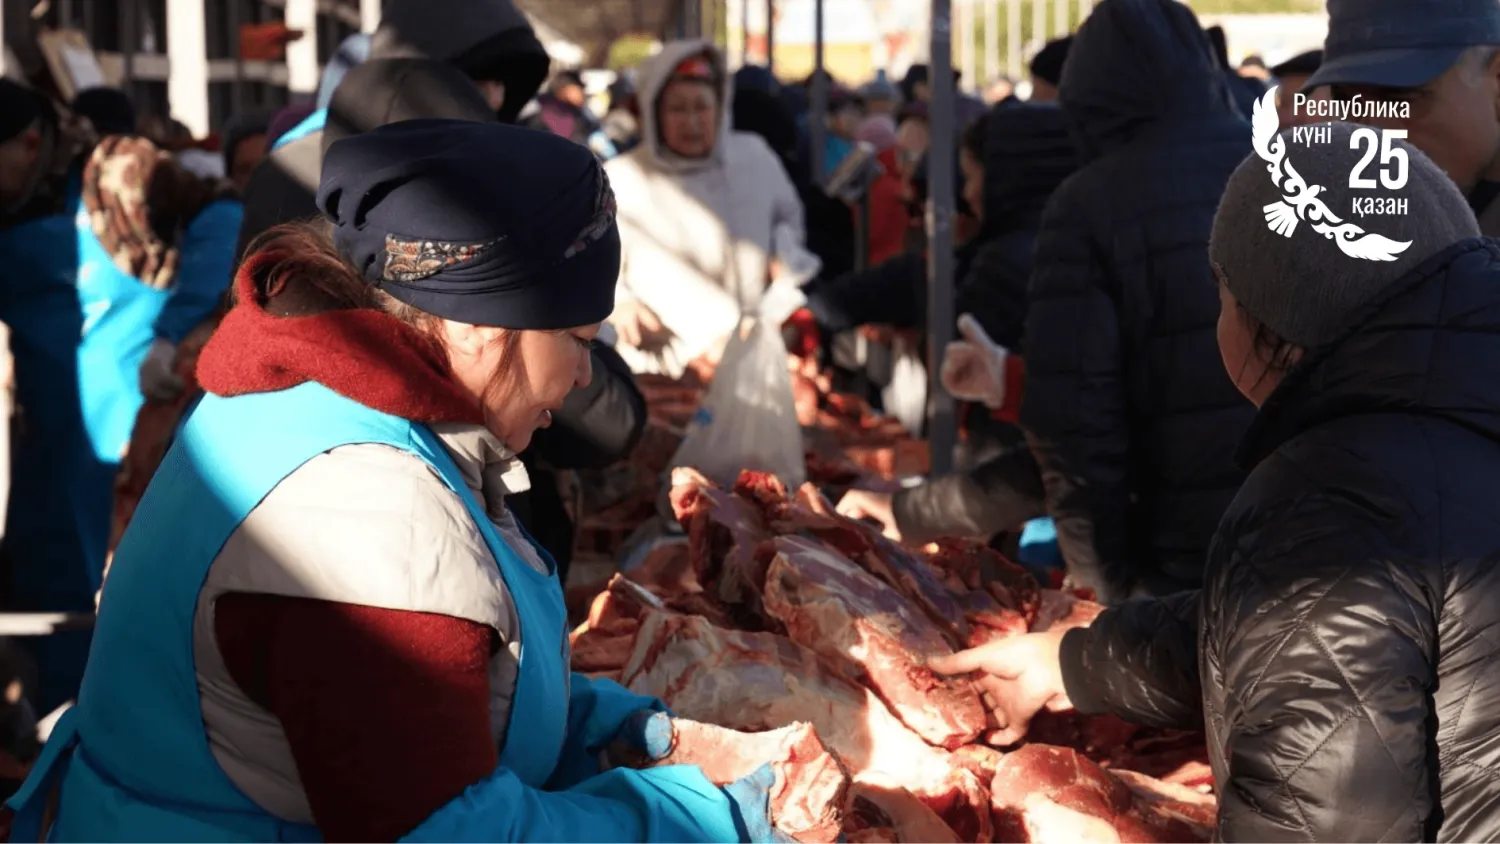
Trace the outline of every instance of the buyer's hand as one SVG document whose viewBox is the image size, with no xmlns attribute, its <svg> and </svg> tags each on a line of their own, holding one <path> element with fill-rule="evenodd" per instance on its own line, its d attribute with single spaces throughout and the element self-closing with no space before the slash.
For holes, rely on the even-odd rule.
<svg viewBox="0 0 1500 844">
<path fill-rule="evenodd" d="M 940 380 L 945 389 L 956 398 L 969 401 L 978 401 L 993 409 L 1003 407 L 1006 395 L 1005 363 L 1010 352 L 991 340 L 983 328 L 972 315 L 964 314 L 958 318 L 958 329 L 963 339 L 949 343 L 946 347 L 940 371 Z"/>
<path fill-rule="evenodd" d="M 671 340 L 672 332 L 664 326 L 660 319 L 651 308 L 636 300 L 630 299 L 618 302 L 608 321 L 616 330 L 619 341 L 628 346 L 646 351 L 654 351 L 663 347 Z"/>
<path fill-rule="evenodd" d="M 928 668 L 940 674 L 951 675 L 980 672 L 975 682 L 987 707 L 993 715 L 997 728 L 985 737 L 988 743 L 1000 747 L 1012 745 L 1024 738 L 1033 717 L 1044 708 L 1055 713 L 1073 709 L 1066 693 L 1060 667 L 1060 646 L 1065 631 L 1019 635 L 929 661 Z"/>
<path fill-rule="evenodd" d="M 893 493 L 854 489 L 846 493 L 837 504 L 836 510 L 838 514 L 854 520 L 868 519 L 877 522 L 886 538 L 899 542 L 903 540 L 894 515 L 893 507 L 894 497 Z"/>
<path fill-rule="evenodd" d="M 176 346 L 168 340 L 157 338 L 152 344 L 139 372 L 140 389 L 146 398 L 155 401 L 170 401 L 178 397 L 186 386 L 175 372 L 177 353 Z"/>
</svg>

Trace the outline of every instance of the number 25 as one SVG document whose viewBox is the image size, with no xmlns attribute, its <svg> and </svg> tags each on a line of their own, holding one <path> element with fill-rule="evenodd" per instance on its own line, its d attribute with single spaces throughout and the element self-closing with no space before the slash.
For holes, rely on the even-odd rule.
<svg viewBox="0 0 1500 844">
<path fill-rule="evenodd" d="M 1351 172 L 1349 184 L 1351 189 L 1373 189 L 1377 187 L 1376 179 L 1363 177 L 1363 173 L 1375 158 L 1378 146 L 1382 165 L 1394 164 L 1394 176 L 1387 165 L 1380 170 L 1380 182 L 1386 189 L 1397 190 L 1405 187 L 1408 179 L 1409 160 L 1405 150 L 1392 145 L 1392 138 L 1406 139 L 1407 130 L 1381 130 L 1378 141 L 1375 129 L 1361 128 L 1354 132 L 1351 138 L 1351 149 L 1359 149 L 1362 141 L 1368 141 L 1366 152 Z"/>
</svg>

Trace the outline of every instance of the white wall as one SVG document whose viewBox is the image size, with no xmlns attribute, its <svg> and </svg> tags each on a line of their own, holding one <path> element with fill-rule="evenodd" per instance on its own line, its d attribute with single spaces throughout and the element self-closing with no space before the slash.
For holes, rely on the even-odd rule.
<svg viewBox="0 0 1500 844">
<path fill-rule="evenodd" d="M 168 99 L 172 116 L 179 120 L 199 138 L 209 133 L 208 69 L 205 46 L 206 42 L 203 0 L 167 0 L 166 7 L 167 19 L 166 23 L 168 51 L 171 73 L 168 79 Z"/>
</svg>

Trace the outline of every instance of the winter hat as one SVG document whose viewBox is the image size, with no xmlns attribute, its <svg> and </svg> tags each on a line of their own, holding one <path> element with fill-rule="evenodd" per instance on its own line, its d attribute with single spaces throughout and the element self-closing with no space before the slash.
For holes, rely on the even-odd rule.
<svg viewBox="0 0 1500 844">
<path fill-rule="evenodd" d="M 531 330 L 557 330 L 601 322 L 611 314 L 621 257 L 613 194 L 601 164 L 587 148 L 550 133 L 501 124 L 451 120 L 414 120 L 391 124 L 334 143 L 326 152 L 316 204 L 333 223 L 335 245 L 372 285 L 403 302 L 435 316 L 472 324 Z"/>
<path fill-rule="evenodd" d="M 1409 162 L 1407 183 L 1397 191 L 1383 186 L 1376 164 L 1365 169 L 1375 188 L 1350 189 L 1350 178 L 1368 147 L 1352 141 L 1357 125 L 1335 121 L 1297 131 L 1331 131 L 1331 140 L 1293 143 L 1293 130 L 1283 131 L 1266 145 L 1273 159 L 1278 146 L 1285 151 L 1280 167 L 1291 169 L 1308 187 L 1295 191 L 1289 173 L 1278 187 L 1263 156 L 1253 152 L 1230 177 L 1215 219 L 1209 249 L 1214 268 L 1242 308 L 1280 338 L 1307 350 L 1337 339 L 1352 311 L 1372 300 L 1430 256 L 1463 239 L 1480 235 L 1479 227 L 1463 195 L 1445 173 L 1422 152 L 1404 140 L 1391 139 L 1392 148 L 1404 152 Z M 1379 260 L 1350 256 L 1333 238 L 1314 231 L 1314 215 L 1320 205 L 1340 220 L 1341 237 L 1350 252 L 1380 255 Z M 1405 214 L 1363 214 L 1356 212 L 1355 202 L 1384 206 L 1404 201 Z M 1283 196 L 1309 198 L 1294 208 Z"/>
<path fill-rule="evenodd" d="M 258 111 L 240 115 L 227 122 L 222 132 L 222 152 L 226 172 L 233 170 L 237 148 L 242 141 L 257 135 L 267 135 L 268 147 L 270 142 L 269 135 L 271 113 Z"/>
<path fill-rule="evenodd" d="M 324 150 L 337 140 L 400 121 L 435 118 L 491 122 L 497 117 L 473 81 L 460 70 L 446 62 L 417 58 L 370 60 L 351 70 L 337 90 L 329 108 L 322 139 Z"/>
<path fill-rule="evenodd" d="M 370 54 L 371 36 L 365 33 L 356 33 L 345 38 L 326 65 L 319 83 L 316 100 L 316 109 L 324 109 L 329 107 L 336 89 L 349 71 L 363 63 Z"/>
<path fill-rule="evenodd" d="M 137 114 L 129 96 L 119 89 L 101 86 L 87 89 L 75 95 L 72 107 L 74 113 L 87 118 L 101 136 L 135 134 L 137 130 Z"/>
<path fill-rule="evenodd" d="M 1029 65 L 1031 76 L 1044 81 L 1056 87 L 1060 84 L 1063 68 L 1073 41 L 1073 36 L 1069 35 L 1048 42 L 1032 59 Z"/>
<path fill-rule="evenodd" d="M 0 78 L 0 144 L 8 141 L 19 135 L 39 118 L 46 116 L 49 112 L 48 104 L 45 98 L 35 90 L 10 79 Z"/>
</svg>

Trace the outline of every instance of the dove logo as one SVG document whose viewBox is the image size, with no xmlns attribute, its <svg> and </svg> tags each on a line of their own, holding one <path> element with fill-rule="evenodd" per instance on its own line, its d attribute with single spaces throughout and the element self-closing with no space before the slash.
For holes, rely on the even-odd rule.
<svg viewBox="0 0 1500 844">
<path fill-rule="evenodd" d="M 1273 87 L 1255 104 L 1252 119 L 1252 144 L 1256 153 L 1264 160 L 1273 183 L 1283 194 L 1282 199 L 1263 208 L 1269 230 L 1290 239 L 1304 222 L 1315 232 L 1335 242 L 1343 253 L 1352 258 L 1376 261 L 1393 261 L 1411 245 L 1411 241 L 1399 242 L 1346 222 L 1320 198 L 1324 186 L 1308 184 L 1289 161 L 1287 145 L 1279 135 L 1280 122 L 1276 107 L 1277 88 Z M 1391 144 L 1393 137 L 1404 137 L 1405 133 L 1389 131 L 1378 141 L 1374 129 L 1361 129 L 1353 135 L 1355 148 L 1366 142 L 1369 150 L 1350 174 L 1350 188 L 1375 188 L 1376 180 L 1363 175 L 1379 149 L 1384 165 L 1379 180 L 1387 189 L 1401 189 L 1408 179 L 1408 161 L 1404 150 Z M 1405 213 L 1405 199 L 1399 205 L 1386 202 L 1355 203 L 1353 213 Z"/>
</svg>

